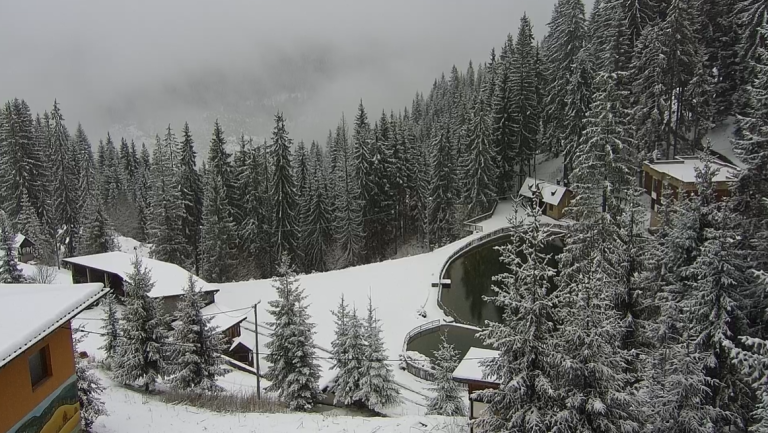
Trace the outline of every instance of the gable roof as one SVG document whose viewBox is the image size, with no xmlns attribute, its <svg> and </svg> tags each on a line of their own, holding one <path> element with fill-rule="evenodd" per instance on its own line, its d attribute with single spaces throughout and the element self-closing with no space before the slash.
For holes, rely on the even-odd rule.
<svg viewBox="0 0 768 433">
<path fill-rule="evenodd" d="M 153 298 L 175 296 L 181 295 L 188 282 L 189 272 L 177 265 L 149 258 L 142 258 L 142 262 L 149 271 L 155 285 L 149 295 Z M 63 259 L 65 262 L 84 266 L 118 275 L 125 281 L 133 270 L 132 261 L 135 255 L 122 252 L 111 252 Z M 193 276 L 199 289 L 204 292 L 209 292 L 218 290 L 197 276 Z"/>
<path fill-rule="evenodd" d="M 34 244 L 34 243 L 22 234 L 17 234 L 14 240 L 14 248 L 18 249 L 26 241 L 30 243 L 30 244 Z"/>
<path fill-rule="evenodd" d="M 108 292 L 101 283 L 91 283 L 89 284 L 65 285 L 9 284 L 0 284 L 0 368 L 27 349 L 67 322 Z"/>
<path fill-rule="evenodd" d="M 471 347 L 452 374 L 454 380 L 465 382 L 474 382 L 499 383 L 495 379 L 484 377 L 481 360 L 499 357 L 499 352 L 495 350 Z"/>
<path fill-rule="evenodd" d="M 652 162 L 646 162 L 645 165 L 659 172 L 686 183 L 692 183 L 696 181 L 696 169 L 702 169 L 703 163 L 699 157 L 691 156 L 684 156 L 669 160 L 660 160 Z M 738 167 L 714 159 L 711 163 L 714 168 L 720 169 L 714 179 L 715 182 L 736 182 L 740 171 Z"/>
<path fill-rule="evenodd" d="M 557 205 L 559 204 L 566 192 L 567 188 L 563 186 L 557 185 L 544 181 L 528 177 L 523 184 L 519 192 L 519 195 L 530 198 L 533 197 L 532 191 L 536 186 L 540 189 L 543 201 L 548 204 Z"/>
</svg>

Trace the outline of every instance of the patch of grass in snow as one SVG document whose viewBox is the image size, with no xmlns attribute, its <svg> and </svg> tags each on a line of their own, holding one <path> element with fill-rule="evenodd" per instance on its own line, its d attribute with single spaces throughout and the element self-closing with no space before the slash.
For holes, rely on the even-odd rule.
<svg viewBox="0 0 768 433">
<path fill-rule="evenodd" d="M 204 409 L 221 413 L 288 413 L 287 407 L 268 394 L 262 393 L 262 398 L 259 400 L 255 391 L 246 391 L 228 392 L 216 394 L 209 394 L 187 391 L 169 390 L 157 394 L 158 399 L 164 403 L 176 405 L 185 405 Z"/>
</svg>

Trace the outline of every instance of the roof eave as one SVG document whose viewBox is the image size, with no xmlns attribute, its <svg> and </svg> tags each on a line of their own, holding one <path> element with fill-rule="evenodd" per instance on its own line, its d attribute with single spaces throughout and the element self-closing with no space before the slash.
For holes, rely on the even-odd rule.
<svg viewBox="0 0 768 433">
<path fill-rule="evenodd" d="M 103 296 L 109 292 L 110 288 L 102 288 L 101 290 L 86 300 L 77 307 L 59 319 L 34 338 L 29 341 L 13 352 L 4 359 L 0 360 L 0 368 L 2 368 L 12 360 L 31 347 L 58 329 L 63 325 L 71 320 L 81 312 L 103 297 Z"/>
</svg>

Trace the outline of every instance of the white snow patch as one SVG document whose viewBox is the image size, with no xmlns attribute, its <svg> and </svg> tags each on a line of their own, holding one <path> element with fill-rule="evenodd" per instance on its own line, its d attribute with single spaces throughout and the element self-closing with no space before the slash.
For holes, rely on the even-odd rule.
<svg viewBox="0 0 768 433">
<path fill-rule="evenodd" d="M 746 168 L 734 150 L 732 140 L 734 138 L 735 122 L 735 117 L 729 117 L 721 124 L 711 130 L 706 138 L 710 140 L 711 145 L 711 149 L 726 158 L 729 162 L 742 169 Z"/>
<path fill-rule="evenodd" d="M 133 255 L 133 254 L 138 253 L 139 256 L 143 258 L 150 258 L 150 250 L 153 244 L 148 244 L 140 242 L 132 238 L 123 236 L 118 236 L 117 240 L 120 246 L 120 251 L 126 253 Z"/>
<path fill-rule="evenodd" d="M 484 376 L 483 369 L 481 365 L 481 361 L 498 357 L 499 352 L 495 350 L 483 349 L 484 348 L 471 347 L 459 364 L 453 373 L 453 378 L 456 379 L 466 381 L 480 381 L 492 383 L 495 383 L 495 380 Z"/>
</svg>

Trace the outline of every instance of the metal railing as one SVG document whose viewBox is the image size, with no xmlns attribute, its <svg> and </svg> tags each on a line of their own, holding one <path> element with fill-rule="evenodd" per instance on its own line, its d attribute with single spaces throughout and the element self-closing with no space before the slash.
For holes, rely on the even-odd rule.
<svg viewBox="0 0 768 433">
<path fill-rule="evenodd" d="M 483 232 L 483 227 L 476 223 L 490 219 L 493 215 L 500 200 L 496 200 L 493 205 L 491 210 L 488 212 L 472 218 L 468 220 L 463 223 L 466 229 L 472 232 Z"/>
<path fill-rule="evenodd" d="M 441 320 L 437 319 L 420 325 L 408 332 L 404 338 L 401 357 L 407 372 L 415 376 L 428 381 L 434 381 L 434 371 L 425 367 L 419 363 L 414 362 L 406 355 L 407 347 L 411 340 L 427 332 L 433 332 L 435 328 L 440 328 L 441 324 Z"/>
</svg>

